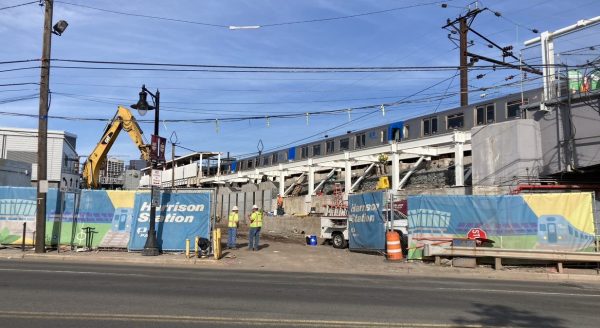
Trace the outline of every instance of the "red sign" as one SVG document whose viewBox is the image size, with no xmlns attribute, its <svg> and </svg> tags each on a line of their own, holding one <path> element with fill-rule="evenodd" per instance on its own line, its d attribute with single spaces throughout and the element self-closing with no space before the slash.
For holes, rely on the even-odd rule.
<svg viewBox="0 0 600 328">
<path fill-rule="evenodd" d="M 393 209 L 405 215 L 408 215 L 408 211 L 407 200 L 403 199 L 405 200 L 394 201 L 393 205 Z"/>
<path fill-rule="evenodd" d="M 467 238 L 472 240 L 477 239 L 487 239 L 487 235 L 485 231 L 483 229 L 477 228 L 471 228 L 467 234 Z"/>
<path fill-rule="evenodd" d="M 156 135 L 152 135 L 151 138 L 151 160 L 157 162 L 164 163 L 165 161 L 165 152 L 166 138 L 161 137 Z"/>
</svg>

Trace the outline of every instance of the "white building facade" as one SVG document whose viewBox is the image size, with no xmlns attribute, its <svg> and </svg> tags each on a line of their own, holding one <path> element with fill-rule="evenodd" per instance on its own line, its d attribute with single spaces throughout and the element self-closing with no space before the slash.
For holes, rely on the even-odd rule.
<svg viewBox="0 0 600 328">
<path fill-rule="evenodd" d="M 79 185 L 79 157 L 76 151 L 76 135 L 65 131 L 48 131 L 47 154 L 47 176 L 49 187 L 58 187 L 60 182 Z M 31 180 L 33 186 L 37 185 L 37 163 L 38 133 L 37 129 L 12 128 L 0 127 L 0 158 L 15 161 L 31 164 Z"/>
</svg>

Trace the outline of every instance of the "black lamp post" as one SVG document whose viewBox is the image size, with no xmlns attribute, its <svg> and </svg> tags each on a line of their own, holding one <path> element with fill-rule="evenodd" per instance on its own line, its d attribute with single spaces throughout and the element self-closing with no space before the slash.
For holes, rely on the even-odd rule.
<svg viewBox="0 0 600 328">
<path fill-rule="evenodd" d="M 160 94 L 158 89 L 155 94 L 151 93 L 143 84 L 142 90 L 139 94 L 139 99 L 137 104 L 131 105 L 132 108 L 138 110 L 141 116 L 145 115 L 148 110 L 155 110 L 154 131 L 154 136 L 158 137 L 159 133 L 159 108 Z M 156 205 L 154 200 L 156 191 L 157 193 L 158 191 L 154 185 L 151 185 L 151 201 L 150 218 L 148 235 L 142 254 L 144 256 L 156 256 L 160 254 L 157 239 L 155 226 L 156 218 Z M 152 170 L 156 170 L 158 160 L 157 156 L 155 156 L 158 145 L 153 145 L 153 149 L 151 153 L 151 166 Z M 148 105 L 147 98 L 148 93 L 152 97 L 154 106 Z"/>
</svg>

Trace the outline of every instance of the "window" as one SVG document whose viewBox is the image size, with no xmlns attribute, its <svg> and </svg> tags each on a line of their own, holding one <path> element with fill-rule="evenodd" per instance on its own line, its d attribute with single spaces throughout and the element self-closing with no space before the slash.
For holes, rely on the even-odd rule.
<svg viewBox="0 0 600 328">
<path fill-rule="evenodd" d="M 251 169 L 253 166 L 253 160 L 248 160 L 247 163 L 247 169 Z"/>
<path fill-rule="evenodd" d="M 263 157 L 263 161 L 262 165 L 264 166 L 266 166 L 270 165 L 270 157 L 266 156 Z"/>
<path fill-rule="evenodd" d="M 455 129 L 462 128 L 464 125 L 464 116 L 463 112 L 458 114 L 452 115 L 447 116 L 447 129 Z"/>
<path fill-rule="evenodd" d="M 360 134 L 356 135 L 355 144 L 355 148 L 361 148 L 366 146 L 366 134 L 362 133 L 364 134 Z"/>
<path fill-rule="evenodd" d="M 281 151 L 278 155 L 280 163 L 281 162 L 285 162 L 288 158 L 288 152 L 286 151 Z"/>
<path fill-rule="evenodd" d="M 438 121 L 437 117 L 433 117 L 429 118 L 423 119 L 423 136 L 432 135 L 437 133 L 438 131 Z"/>
<path fill-rule="evenodd" d="M 392 135 L 392 139 L 395 141 L 401 141 L 401 129 L 399 128 L 392 128 L 392 132 L 391 130 Z"/>
<path fill-rule="evenodd" d="M 495 122 L 495 108 L 493 104 L 492 105 L 488 105 L 486 108 L 486 114 L 487 124 L 490 124 Z"/>
<path fill-rule="evenodd" d="M 308 148 L 309 147 L 305 146 L 301 148 L 301 159 L 308 158 Z"/>
<path fill-rule="evenodd" d="M 405 125 L 403 129 L 403 131 L 402 138 L 397 140 L 402 140 L 410 138 L 409 137 L 409 132 L 410 130 L 409 125 Z"/>
<path fill-rule="evenodd" d="M 272 164 L 277 164 L 278 162 L 278 155 L 279 154 L 275 153 L 271 155 L 272 159 Z"/>
<path fill-rule="evenodd" d="M 521 100 L 515 100 L 513 101 L 509 101 L 506 106 L 507 106 L 507 118 L 520 118 L 521 116 L 521 112 L 520 108 L 521 104 Z M 524 105 L 528 104 L 528 99 L 524 99 L 523 104 Z"/>
<path fill-rule="evenodd" d="M 380 143 L 383 144 L 385 142 L 386 138 L 385 138 L 386 136 L 386 132 L 382 130 L 381 132 L 380 130 Z"/>
<path fill-rule="evenodd" d="M 348 150 L 349 148 L 349 138 L 344 138 L 339 141 L 340 145 L 340 147 L 339 145 L 340 150 Z"/>
<path fill-rule="evenodd" d="M 494 104 L 487 104 L 489 105 L 484 105 L 476 108 L 476 124 L 479 125 L 494 123 L 495 119 L 495 115 Z"/>
<path fill-rule="evenodd" d="M 334 152 L 334 144 L 335 146 L 334 140 L 330 140 L 326 142 L 326 154 L 330 154 Z"/>
<path fill-rule="evenodd" d="M 313 156 L 320 156 L 321 154 L 321 145 L 313 145 Z"/>
</svg>

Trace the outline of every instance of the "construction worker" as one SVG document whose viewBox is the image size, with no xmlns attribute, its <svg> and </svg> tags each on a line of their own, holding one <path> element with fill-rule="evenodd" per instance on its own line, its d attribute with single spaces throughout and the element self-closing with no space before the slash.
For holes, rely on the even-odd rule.
<svg viewBox="0 0 600 328">
<path fill-rule="evenodd" d="M 257 205 L 253 205 L 252 212 L 249 216 L 250 223 L 249 238 L 248 250 L 258 251 L 259 246 L 259 240 L 260 232 L 262 225 L 262 212 L 259 210 Z"/>
<path fill-rule="evenodd" d="M 238 206 L 233 206 L 232 211 L 229 215 L 228 222 L 228 235 L 227 248 L 230 249 L 237 249 L 236 241 L 237 235 L 237 228 L 239 227 Z"/>
<path fill-rule="evenodd" d="M 283 205 L 283 198 L 280 193 L 279 195 L 278 193 L 277 198 L 277 206 L 276 215 L 278 215 L 280 216 L 284 214 Z"/>
</svg>

